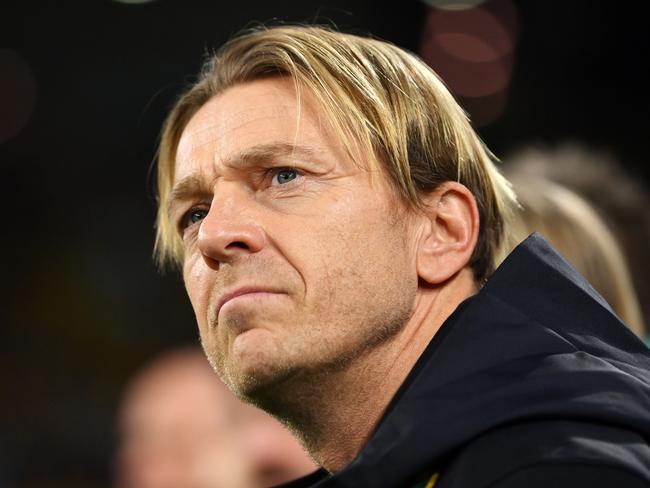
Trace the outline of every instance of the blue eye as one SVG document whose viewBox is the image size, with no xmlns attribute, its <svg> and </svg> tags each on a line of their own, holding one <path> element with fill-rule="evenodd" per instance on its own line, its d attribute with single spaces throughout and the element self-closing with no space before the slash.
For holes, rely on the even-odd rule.
<svg viewBox="0 0 650 488">
<path fill-rule="evenodd" d="M 287 183 L 297 178 L 298 172 L 294 169 L 286 168 L 277 171 L 274 175 L 272 179 L 272 185 L 282 185 Z"/>
<path fill-rule="evenodd" d="M 202 209 L 194 209 L 190 209 L 184 216 L 181 224 L 183 229 L 188 227 L 194 224 L 198 223 L 206 217 L 209 211 Z"/>
</svg>

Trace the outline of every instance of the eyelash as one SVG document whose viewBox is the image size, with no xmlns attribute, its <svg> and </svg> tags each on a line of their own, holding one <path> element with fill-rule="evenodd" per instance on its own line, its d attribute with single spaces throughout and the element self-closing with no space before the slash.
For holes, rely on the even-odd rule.
<svg viewBox="0 0 650 488">
<path fill-rule="evenodd" d="M 303 176 L 301 172 L 297 168 L 293 167 L 275 167 L 267 170 L 266 174 L 270 179 L 270 186 L 276 187 L 289 187 L 294 185 L 299 182 L 299 177 Z M 273 182 L 276 176 L 280 175 L 283 172 L 291 172 L 295 173 L 295 177 L 291 180 L 285 183 L 281 184 L 279 183 L 274 185 Z"/>
<path fill-rule="evenodd" d="M 202 220 L 207 216 L 208 210 L 204 207 L 193 206 L 184 213 L 180 219 L 178 224 L 178 228 L 181 235 L 183 235 L 184 231 L 193 225 L 200 223 L 200 220 L 196 222 L 191 222 L 190 220 L 193 214 L 203 212 L 206 214 L 200 219 Z"/>
</svg>

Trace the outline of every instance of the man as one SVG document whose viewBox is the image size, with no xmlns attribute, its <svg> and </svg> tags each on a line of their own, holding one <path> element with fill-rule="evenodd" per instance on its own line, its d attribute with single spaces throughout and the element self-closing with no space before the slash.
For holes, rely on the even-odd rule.
<svg viewBox="0 0 650 488">
<path fill-rule="evenodd" d="M 507 234 L 507 217 L 516 199 L 462 112 L 440 80 L 417 58 L 387 43 L 311 27 L 278 27 L 247 32 L 226 44 L 207 64 L 199 81 L 178 100 L 163 129 L 158 170 L 159 207 L 156 251 L 160 261 L 180 264 L 199 327 L 203 347 L 216 372 L 239 397 L 273 414 L 292 429 L 323 469 L 298 486 L 475 487 L 550 486 L 647 486 L 650 481 L 650 361 L 646 347 L 618 321 L 604 301 L 538 236 L 527 241 L 494 273 L 496 252 Z"/>
</svg>

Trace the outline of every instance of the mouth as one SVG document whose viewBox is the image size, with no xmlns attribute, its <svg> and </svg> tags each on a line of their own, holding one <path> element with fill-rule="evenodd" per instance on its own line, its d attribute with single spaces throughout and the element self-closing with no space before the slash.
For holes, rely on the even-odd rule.
<svg viewBox="0 0 650 488">
<path fill-rule="evenodd" d="M 284 294 L 286 293 L 276 290 L 267 288 L 250 286 L 246 286 L 230 290 L 222 294 L 219 299 L 215 310 L 216 312 L 216 317 L 218 317 L 223 307 L 229 303 L 240 299 L 261 297 L 267 295 L 275 295 Z"/>
</svg>

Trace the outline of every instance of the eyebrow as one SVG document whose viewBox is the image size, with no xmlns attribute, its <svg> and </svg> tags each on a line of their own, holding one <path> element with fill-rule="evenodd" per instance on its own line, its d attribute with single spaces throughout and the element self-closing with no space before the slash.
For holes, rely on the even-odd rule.
<svg viewBox="0 0 650 488">
<path fill-rule="evenodd" d="M 313 147 L 288 143 L 272 143 L 255 145 L 224 160 L 222 164 L 227 167 L 240 170 L 262 163 L 267 163 L 278 159 L 297 156 L 301 158 L 310 159 L 318 152 Z M 174 185 L 170 192 L 167 207 L 167 213 L 171 216 L 174 208 L 178 202 L 198 196 L 205 197 L 211 197 L 211 189 L 199 174 L 193 174 L 184 178 Z"/>
<path fill-rule="evenodd" d="M 184 178 L 174 186 L 170 192 L 167 204 L 167 214 L 171 217 L 175 206 L 180 202 L 188 199 L 194 196 L 208 196 L 210 193 L 209 189 L 204 183 L 202 179 L 196 175 L 191 175 Z"/>
<path fill-rule="evenodd" d="M 279 143 L 261 144 L 253 146 L 233 156 L 228 158 L 223 162 L 224 166 L 240 169 L 244 169 L 249 166 L 288 157 L 312 158 L 315 154 L 315 148 L 308 146 L 277 142 Z"/>
</svg>

